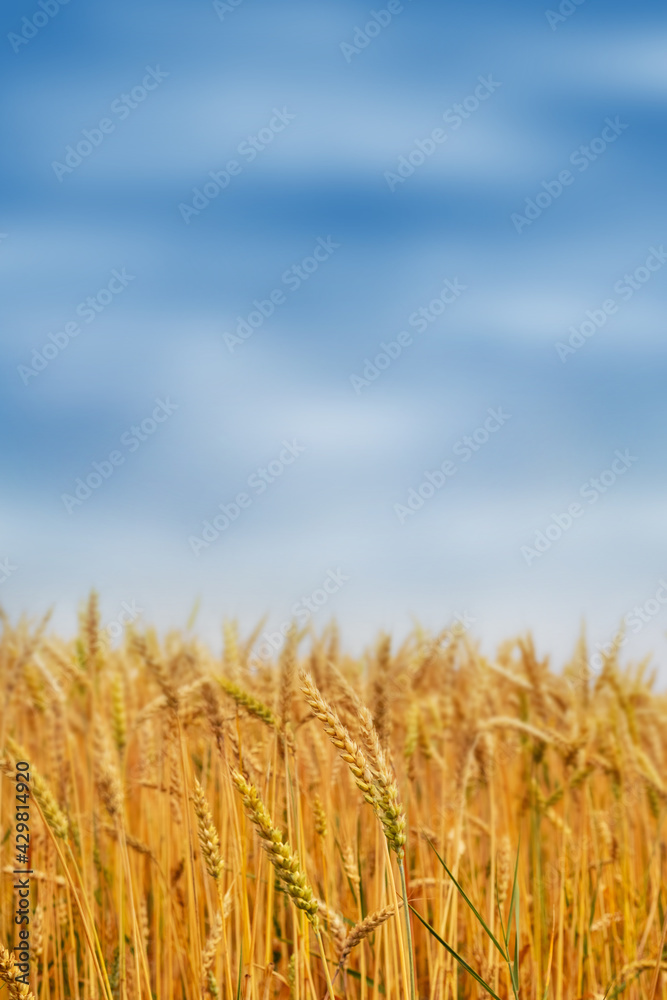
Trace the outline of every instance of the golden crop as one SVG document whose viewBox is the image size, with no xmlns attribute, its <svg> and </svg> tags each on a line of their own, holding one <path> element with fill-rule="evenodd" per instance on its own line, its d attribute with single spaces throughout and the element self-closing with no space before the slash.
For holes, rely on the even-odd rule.
<svg viewBox="0 0 667 1000">
<path fill-rule="evenodd" d="M 413 634 L 397 649 L 383 635 L 372 651 L 357 659 L 342 654 L 334 625 L 321 636 L 290 634 L 277 663 L 258 661 L 252 651 L 256 636 L 244 641 L 227 622 L 223 662 L 189 634 L 128 633 L 118 650 L 101 642 L 96 599 L 91 596 L 76 642 L 63 642 L 42 627 L 4 623 L 0 641 L 0 869 L 0 979 L 10 998 L 155 1000 L 321 998 L 453 1000 L 484 997 L 566 1000 L 620 996 L 633 1000 L 667 997 L 667 698 L 655 693 L 643 665 L 622 669 L 612 654 L 592 677 L 583 640 L 560 674 L 537 658 L 530 638 L 507 642 L 490 661 L 465 636 Z M 30 765 L 30 989 L 16 982 L 15 781 L 18 760 Z"/>
</svg>

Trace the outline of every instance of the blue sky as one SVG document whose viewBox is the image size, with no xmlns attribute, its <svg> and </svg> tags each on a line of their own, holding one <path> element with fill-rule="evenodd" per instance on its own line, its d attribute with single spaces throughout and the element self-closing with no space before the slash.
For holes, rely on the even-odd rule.
<svg viewBox="0 0 667 1000">
<path fill-rule="evenodd" d="M 665 292 L 667 229 L 664 178 L 667 78 L 665 13 L 659 3 L 565 3 L 559 20 L 530 3 L 444 5 L 418 0 L 369 7 L 362 3 L 141 4 L 67 3 L 45 20 L 36 1 L 3 8 L 3 88 L 13 96 L 6 112 L 0 250 L 4 278 L 0 404 L 3 431 L 0 602 L 12 615 L 54 607 L 57 626 L 71 631 L 79 602 L 93 584 L 101 593 L 105 621 L 115 621 L 125 601 L 163 629 L 183 624 L 199 595 L 201 631 L 217 645 L 222 617 L 237 617 L 246 631 L 266 611 L 271 634 L 334 574 L 339 583 L 310 617 L 317 628 L 336 615 L 355 649 L 383 628 L 402 636 L 415 617 L 434 630 L 463 614 L 489 654 L 499 639 L 532 627 L 540 650 L 563 661 L 585 617 L 592 645 L 609 640 L 623 616 L 632 616 L 625 654 L 665 662 L 667 551 L 665 528 Z M 195 214 L 182 210 L 209 181 L 209 194 Z M 236 328 L 252 314 L 253 334 L 243 340 Z M 440 486 L 437 470 L 450 460 L 456 468 Z"/>
</svg>

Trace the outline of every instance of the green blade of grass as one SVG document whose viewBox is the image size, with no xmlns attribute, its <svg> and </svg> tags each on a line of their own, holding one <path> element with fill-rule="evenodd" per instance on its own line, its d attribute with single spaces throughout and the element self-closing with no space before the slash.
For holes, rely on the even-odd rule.
<svg viewBox="0 0 667 1000">
<path fill-rule="evenodd" d="M 510 968 L 513 989 L 516 997 L 518 997 L 519 985 L 519 950 L 520 928 L 520 892 L 518 882 L 519 851 L 517 849 L 517 855 L 514 874 L 508 921 L 508 936 L 513 914 L 514 915 L 515 927 L 514 958 Z"/>
<path fill-rule="evenodd" d="M 475 979 L 495 1000 L 501 1000 L 491 987 L 470 965 L 452 948 L 418 912 L 411 904 L 408 904 L 410 909 L 431 934 L 460 965 L 463 969 Z"/>
<path fill-rule="evenodd" d="M 517 854 L 513 879 L 512 890 L 510 900 L 510 906 L 508 918 L 508 932 L 512 921 L 516 901 L 518 874 L 519 850 L 517 850 Z"/>
<path fill-rule="evenodd" d="M 504 923 L 500 904 L 498 900 L 498 896 L 496 894 L 496 902 L 498 913 L 500 926 L 503 934 L 503 938 L 506 948 L 506 955 L 509 956 L 509 939 L 510 929 L 509 922 L 506 930 Z"/>
<path fill-rule="evenodd" d="M 427 838 L 428 842 L 442 866 L 460 894 L 467 904 L 505 961 L 508 961 L 508 955 L 492 932 L 483 918 L 465 892 L 440 855 L 432 842 Z"/>
<path fill-rule="evenodd" d="M 242 971 L 243 967 L 243 946 L 241 942 L 239 965 L 239 972 L 237 990 L 237 1000 L 240 1000 L 241 996 Z"/>
</svg>

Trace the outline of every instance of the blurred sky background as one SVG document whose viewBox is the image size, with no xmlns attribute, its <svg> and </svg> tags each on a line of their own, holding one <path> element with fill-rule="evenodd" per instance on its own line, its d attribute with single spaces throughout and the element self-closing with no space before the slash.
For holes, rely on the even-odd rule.
<svg viewBox="0 0 667 1000">
<path fill-rule="evenodd" d="M 350 649 L 361 649 L 383 627 L 402 637 L 415 617 L 434 631 L 463 613 L 488 654 L 500 638 L 532 628 L 540 651 L 563 663 L 585 617 L 592 648 L 610 639 L 622 617 L 648 605 L 623 654 L 634 659 L 652 650 L 667 683 L 667 606 L 654 598 L 667 574 L 665 264 L 625 302 L 613 287 L 667 240 L 665 185 L 667 29 L 664 4 L 585 1 L 551 26 L 541 3 L 453 4 L 409 0 L 362 50 L 341 50 L 385 3 L 242 0 L 235 5 L 175 1 L 67 3 L 34 32 L 21 18 L 43 20 L 37 0 L 3 5 L 2 89 L 6 97 L 0 251 L 4 280 L 0 396 L 3 510 L 0 534 L 0 604 L 13 616 L 55 608 L 55 625 L 71 634 L 80 602 L 94 585 L 108 623 L 128 601 L 162 629 L 183 625 L 200 595 L 199 629 L 219 648 L 222 617 L 238 617 L 244 632 L 269 611 L 268 633 L 287 620 L 294 604 L 320 587 L 330 569 L 350 578 L 311 619 L 317 629 L 335 615 Z M 446 278 L 468 287 L 376 380 L 356 393 L 349 379 L 441 291 Z M 394 509 L 498 406 L 512 416 L 419 511 L 401 520 Z M 179 206 L 233 158 L 243 166 L 224 191 L 186 225 Z M 195 556 L 189 540 L 242 490 L 253 501 L 215 542 Z M 385 176 L 438 126 L 448 138 L 393 192 Z M 89 498 L 68 512 L 62 497 L 118 448 L 125 459 Z M 286 300 L 233 352 L 223 337 L 278 287 Z M 517 232 L 512 217 L 568 167 L 575 179 L 534 221 Z M 529 566 L 521 550 L 576 501 L 584 514 Z M 562 362 L 555 346 L 611 297 L 619 309 Z M 247 480 L 295 438 L 306 450 L 259 496 Z M 53 165 L 105 117 L 115 126 L 79 165 L 57 178 Z M 581 486 L 610 467 L 617 449 L 637 459 L 594 505 L 580 497 Z M 135 452 L 119 442 L 167 396 L 179 407 Z M 80 333 L 28 382 L 20 371 L 67 323 L 79 321 Z M 281 277 L 311 253 L 319 237 L 341 244 L 297 290 Z M 584 171 L 570 162 L 571 153 L 602 134 L 607 117 L 628 126 Z M 134 278 L 90 324 L 76 310 L 124 268 Z M 501 85 L 456 129 L 442 117 L 489 75 Z M 251 163 L 238 146 L 274 121 L 274 109 L 296 116 Z M 111 106 L 143 81 L 149 66 L 169 75 L 124 117 Z M 8 36 L 34 33 L 25 45 Z"/>
</svg>

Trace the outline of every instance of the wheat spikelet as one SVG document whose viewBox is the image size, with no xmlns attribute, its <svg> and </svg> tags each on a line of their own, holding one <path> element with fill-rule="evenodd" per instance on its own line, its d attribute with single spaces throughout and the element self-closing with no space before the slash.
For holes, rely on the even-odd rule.
<svg viewBox="0 0 667 1000">
<path fill-rule="evenodd" d="M 327 837 L 327 816 L 323 804 L 319 795 L 316 795 L 313 801 L 314 822 L 316 834 L 323 839 Z"/>
<path fill-rule="evenodd" d="M 82 620 L 82 629 L 84 633 L 86 641 L 86 649 L 88 666 L 94 669 L 97 665 L 100 648 L 100 618 L 98 596 L 93 589 L 90 594 Z"/>
<path fill-rule="evenodd" d="M 115 671 L 111 684 L 112 727 L 114 742 L 119 753 L 122 757 L 127 741 L 127 724 L 123 678 L 120 671 Z"/>
<path fill-rule="evenodd" d="M 94 730 L 93 749 L 96 785 L 101 799 L 112 818 L 121 816 L 123 807 L 123 790 L 118 772 L 108 750 L 107 741 L 99 724 Z"/>
<path fill-rule="evenodd" d="M 223 691 L 250 714 L 259 719 L 271 728 L 278 730 L 280 729 L 279 721 L 271 709 L 237 684 L 225 678 L 217 677 L 217 680 Z"/>
<path fill-rule="evenodd" d="M 619 912 L 605 914 L 591 924 L 590 929 L 591 933 L 603 930 L 607 930 L 612 924 L 623 921 L 623 915 Z"/>
<path fill-rule="evenodd" d="M 206 679 L 202 685 L 200 691 L 206 717 L 209 723 L 212 732 L 215 738 L 218 749 L 222 750 L 224 735 L 224 723 L 220 708 L 217 692 L 214 688 L 213 683 L 210 679 Z"/>
<path fill-rule="evenodd" d="M 127 832 L 123 831 L 122 835 L 125 843 L 132 849 L 138 853 L 150 857 L 153 861 L 157 861 L 154 852 L 150 846 Z M 114 839 L 118 839 L 118 831 L 116 827 L 108 824 L 101 824 L 99 828 Z"/>
<path fill-rule="evenodd" d="M 478 765 L 482 782 L 488 785 L 492 779 L 495 768 L 495 742 L 493 733 L 483 730 L 479 734 L 474 747 L 474 755 Z"/>
<path fill-rule="evenodd" d="M 142 895 L 139 905 L 139 923 L 142 943 L 144 948 L 145 954 L 148 955 L 150 943 L 150 923 L 147 903 L 146 898 Z"/>
<path fill-rule="evenodd" d="M 296 990 L 296 956 L 294 952 L 290 957 L 288 964 L 287 982 L 289 990 L 289 1000 L 296 1000 L 297 995 Z"/>
<path fill-rule="evenodd" d="M 67 927 L 69 920 L 69 913 L 66 898 L 61 897 L 57 900 L 56 907 L 56 913 L 59 927 L 63 929 Z"/>
<path fill-rule="evenodd" d="M 279 716 L 281 728 L 285 729 L 290 721 L 293 693 L 298 635 L 296 628 L 293 624 L 286 636 L 286 640 L 280 658 Z"/>
<path fill-rule="evenodd" d="M 395 905 L 391 904 L 367 916 L 364 920 L 353 927 L 347 936 L 343 947 L 340 954 L 339 964 L 341 968 L 344 967 L 353 949 L 358 946 L 361 942 L 372 934 L 380 926 L 394 914 L 396 909 Z"/>
<path fill-rule="evenodd" d="M 511 848 L 509 836 L 505 833 L 501 839 L 497 857 L 496 882 L 496 890 L 498 905 L 502 908 L 507 896 L 510 878 L 510 856 Z"/>
<path fill-rule="evenodd" d="M 256 786 L 249 784 L 240 772 L 232 770 L 232 778 L 242 798 L 247 814 L 257 829 L 260 837 L 279 878 L 283 882 L 286 891 L 297 907 L 303 910 L 314 927 L 318 927 L 317 916 L 318 907 L 310 885 L 297 857 L 291 853 L 289 845 L 284 842 L 281 832 L 275 827 Z"/>
<path fill-rule="evenodd" d="M 372 718 L 381 744 L 385 749 L 388 745 L 391 733 L 391 721 L 388 698 L 389 684 L 389 677 L 391 665 L 391 638 L 387 636 L 382 636 L 379 642 L 377 650 L 377 670 L 373 685 L 373 693 L 374 697 Z"/>
<path fill-rule="evenodd" d="M 216 921 L 211 930 L 202 955 L 201 986 L 202 994 L 207 990 L 213 996 L 217 996 L 218 992 L 212 972 L 215 959 L 223 934 L 223 917 L 219 912 L 216 917 Z"/>
<path fill-rule="evenodd" d="M 54 641 L 46 640 L 41 650 L 57 669 L 55 673 L 60 685 L 66 689 L 75 684 L 85 687 L 87 683 L 87 679 L 81 669 L 80 665 L 73 656 L 64 654 L 59 648 Z"/>
<path fill-rule="evenodd" d="M 336 709 L 345 725 L 353 726 L 356 722 L 361 702 L 359 696 L 351 684 L 334 663 L 328 661 L 328 678 L 330 682 Z"/>
<path fill-rule="evenodd" d="M 172 712 L 178 712 L 179 702 L 177 692 L 163 663 L 159 662 L 150 652 L 146 640 L 142 637 L 136 635 L 132 637 L 131 648 L 142 660 L 159 685 L 167 705 Z"/>
<path fill-rule="evenodd" d="M 197 823 L 199 843 L 207 872 L 216 881 L 220 878 L 223 868 L 223 860 L 220 853 L 219 836 L 213 820 L 210 807 L 199 781 L 195 777 L 193 798 Z"/>
<path fill-rule="evenodd" d="M 67 885 L 66 880 L 63 876 L 55 875 L 51 873 L 37 869 L 33 869 L 30 876 L 31 881 L 52 882 L 54 885 L 63 886 Z M 14 867 L 10 864 L 2 866 L 2 872 L 9 875 L 14 874 Z"/>
<path fill-rule="evenodd" d="M 224 663 L 226 672 L 233 678 L 237 676 L 239 672 L 240 664 L 238 645 L 238 630 L 236 622 L 231 622 L 225 618 L 223 625 L 224 649 Z"/>
<path fill-rule="evenodd" d="M 256 760 L 243 750 L 240 745 L 236 735 L 231 728 L 226 733 L 226 738 L 231 747 L 234 759 L 244 777 L 249 781 L 259 778 L 260 770 L 256 765 Z"/>
<path fill-rule="evenodd" d="M 51 772 L 57 776 L 57 790 L 60 801 L 67 801 L 70 781 L 70 772 L 67 757 L 67 736 L 64 705 L 59 698 L 54 697 L 47 712 L 47 719 L 49 726 L 49 743 Z"/>
<path fill-rule="evenodd" d="M 23 667 L 23 677 L 31 699 L 32 704 L 36 711 L 42 714 L 45 712 L 48 703 L 45 694 L 43 679 L 41 673 L 34 664 L 28 663 Z"/>
<path fill-rule="evenodd" d="M 317 903 L 319 915 L 326 920 L 333 945 L 339 958 L 345 946 L 347 935 L 346 927 L 340 915 L 323 901 L 318 899 Z"/>
<path fill-rule="evenodd" d="M 602 813 L 598 812 L 595 817 L 599 835 L 605 851 L 605 857 L 614 860 L 616 856 L 617 849 L 617 845 L 608 822 Z"/>
<path fill-rule="evenodd" d="M 348 845 L 342 849 L 342 862 L 345 873 L 349 881 L 354 885 L 359 885 L 361 881 L 357 862 L 355 858 L 354 851 L 351 845 Z"/>
<path fill-rule="evenodd" d="M 396 783 L 388 763 L 387 756 L 382 746 L 370 712 L 362 705 L 360 711 L 360 733 L 373 779 L 375 791 L 374 806 L 381 822 L 388 842 L 399 858 L 403 856 L 406 839 L 405 831 L 406 823 L 405 814 L 400 802 Z"/>
<path fill-rule="evenodd" d="M 17 973 L 15 966 L 16 962 L 14 954 L 10 952 L 0 943 L 0 982 L 4 983 L 7 987 L 9 1000 L 34 1000 L 34 996 L 27 985 L 16 981 Z"/>
<path fill-rule="evenodd" d="M 46 822 L 56 837 L 63 840 L 67 838 L 69 824 L 66 816 L 60 808 L 56 799 L 45 780 L 31 763 L 30 772 L 31 791 L 41 810 Z M 30 757 L 25 750 L 16 743 L 12 738 L 8 737 L 6 741 L 7 747 L 15 761 L 20 760 L 30 761 Z"/>
<path fill-rule="evenodd" d="M 623 984 L 628 975 L 637 974 L 643 971 L 650 971 L 658 969 L 663 974 L 667 974 L 667 961 L 662 961 L 658 958 L 651 958 L 634 961 L 624 966 L 621 971 L 613 980 L 611 986 Z M 601 1000 L 605 1000 L 604 996 Z"/>
<path fill-rule="evenodd" d="M 406 760 L 411 762 L 419 744 L 420 722 L 420 712 L 419 705 L 416 701 L 411 703 L 406 718 L 406 729 L 403 747 L 403 753 Z"/>
<path fill-rule="evenodd" d="M 310 674 L 301 672 L 302 690 L 308 703 L 316 716 L 323 724 L 325 732 L 338 751 L 340 756 L 348 765 L 356 783 L 367 801 L 375 807 L 377 795 L 368 763 L 363 753 L 341 722 L 336 713 L 320 694 Z"/>
<path fill-rule="evenodd" d="M 520 719 L 506 716 L 488 718 L 484 724 L 484 728 L 491 729 L 495 727 L 515 729 L 533 736 L 541 743 L 555 745 L 565 756 L 569 754 L 571 749 L 568 739 L 562 734 L 552 729 L 541 729 Z"/>
<path fill-rule="evenodd" d="M 177 744 L 173 733 L 170 733 L 170 737 L 167 749 L 167 754 L 166 765 L 169 769 L 169 798 L 171 814 L 174 821 L 179 826 L 182 824 L 183 818 L 181 807 L 181 779 L 182 777 Z"/>
</svg>

